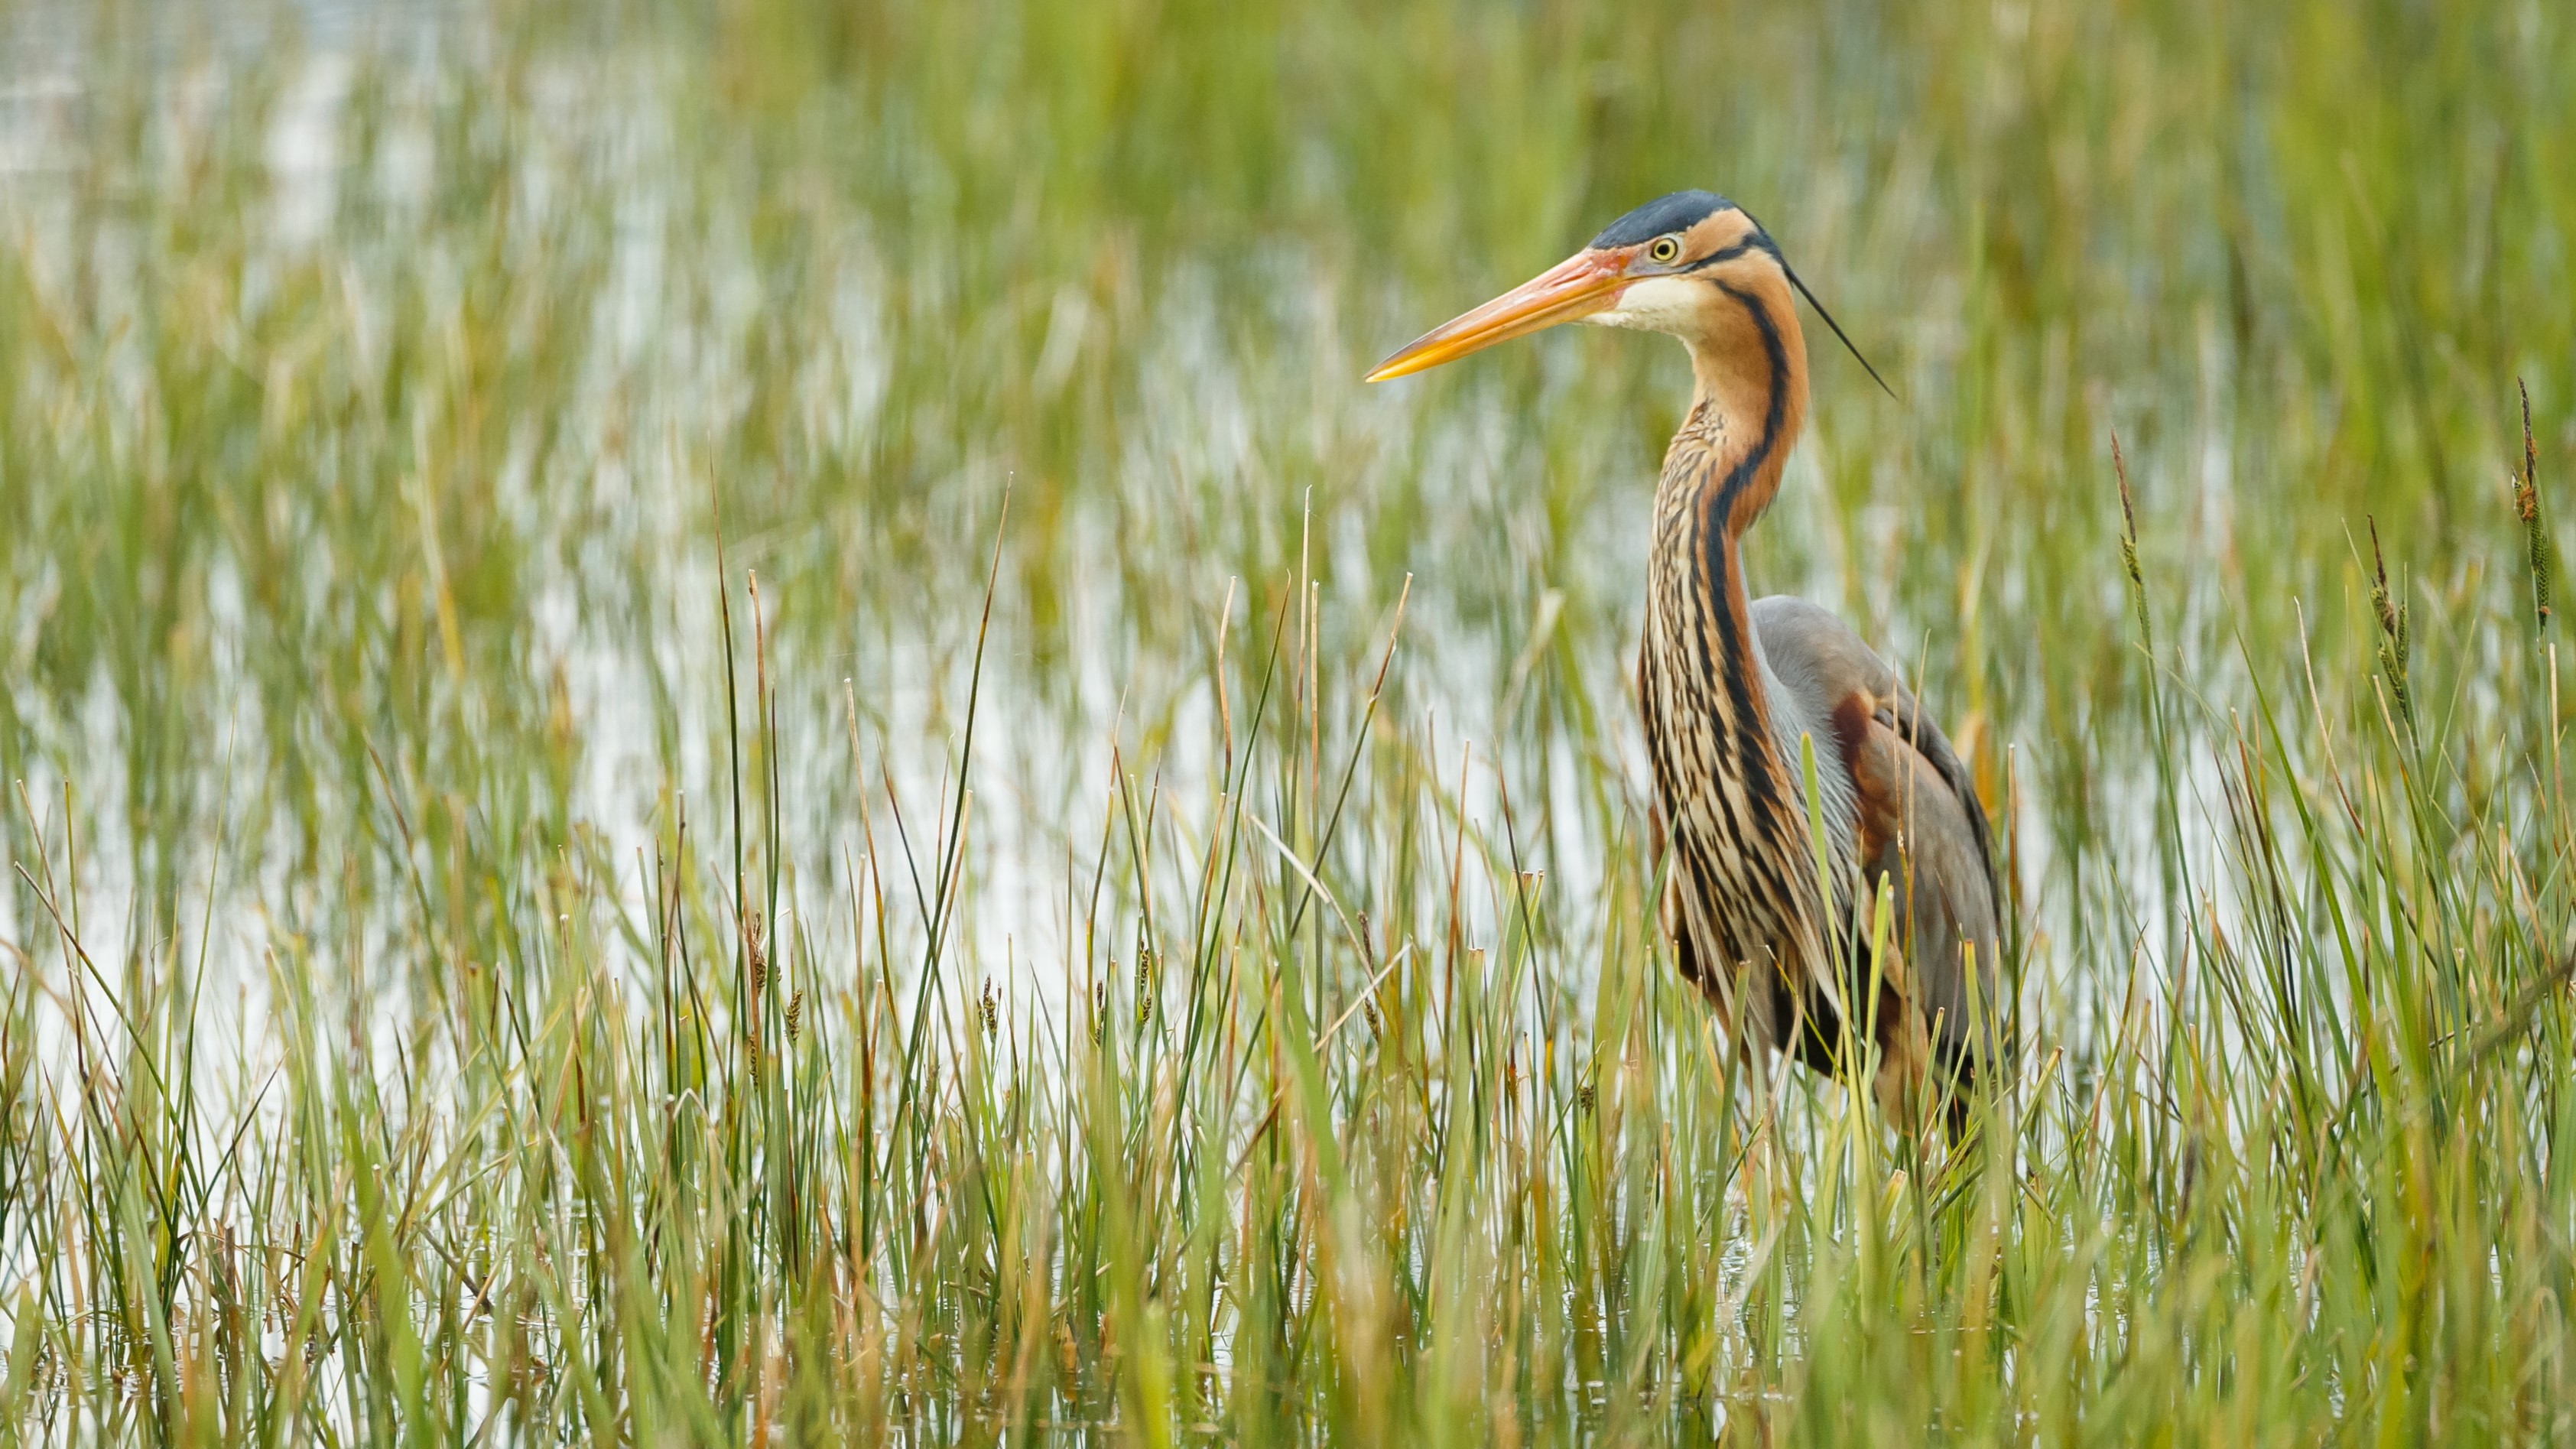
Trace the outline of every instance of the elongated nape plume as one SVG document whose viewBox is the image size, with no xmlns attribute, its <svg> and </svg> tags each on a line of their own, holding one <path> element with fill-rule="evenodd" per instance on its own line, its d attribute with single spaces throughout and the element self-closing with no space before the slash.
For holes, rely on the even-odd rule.
<svg viewBox="0 0 2576 1449">
<path fill-rule="evenodd" d="M 1786 276 L 1873 380 L 1892 400 L 1898 396 L 1861 352 L 1815 295 L 1783 259 L 1780 264 Z"/>
</svg>

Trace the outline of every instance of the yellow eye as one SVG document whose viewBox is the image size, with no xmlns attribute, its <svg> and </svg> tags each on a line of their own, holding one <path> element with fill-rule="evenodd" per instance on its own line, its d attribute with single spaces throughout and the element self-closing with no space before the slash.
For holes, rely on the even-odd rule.
<svg viewBox="0 0 2576 1449">
<path fill-rule="evenodd" d="M 1648 252 L 1650 260 L 1661 265 L 1669 265 L 1678 259 L 1681 249 L 1678 239 L 1670 235 L 1656 239 L 1650 246 Z"/>
</svg>

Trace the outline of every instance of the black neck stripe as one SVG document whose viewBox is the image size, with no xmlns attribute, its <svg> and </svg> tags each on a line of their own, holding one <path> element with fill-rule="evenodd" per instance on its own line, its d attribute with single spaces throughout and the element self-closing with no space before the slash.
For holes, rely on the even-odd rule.
<svg viewBox="0 0 2576 1449">
<path fill-rule="evenodd" d="M 1762 430 L 1753 445 L 1706 497 L 1700 517 L 1700 552 L 1706 597 L 1712 612 L 1720 661 L 1702 660 L 1702 667 L 1723 681 L 1733 724 L 1736 770 L 1756 822 L 1780 808 L 1775 777 L 1768 768 L 1772 746 L 1757 716 L 1758 667 L 1729 593 L 1743 588 L 1732 576 L 1732 514 L 1736 500 L 1778 448 L 1785 421 L 1790 366 L 1779 327 L 1756 297 L 1724 282 L 1716 282 L 1720 289 L 1746 309 L 1762 340 L 1767 367 L 1769 392 Z"/>
<path fill-rule="evenodd" d="M 1785 419 L 1789 367 L 1784 343 L 1778 326 L 1755 296 L 1725 282 L 1717 282 L 1717 287 L 1744 307 L 1760 334 L 1767 366 L 1769 391 L 1762 431 L 1756 443 L 1730 471 L 1717 493 L 1721 508 L 1727 506 L 1775 451 Z"/>
</svg>

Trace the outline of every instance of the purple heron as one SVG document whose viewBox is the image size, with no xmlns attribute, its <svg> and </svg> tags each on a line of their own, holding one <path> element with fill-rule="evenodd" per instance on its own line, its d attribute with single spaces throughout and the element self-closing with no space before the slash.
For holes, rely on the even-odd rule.
<svg viewBox="0 0 2576 1449">
<path fill-rule="evenodd" d="M 1957 1090 L 2012 1050 L 1997 990 L 1999 892 L 1989 825 L 1968 767 L 1893 668 L 1827 611 L 1792 597 L 1749 598 L 1738 543 L 1773 500 L 1809 405 L 1807 353 L 1791 290 L 1801 292 L 1848 348 L 1849 340 L 1789 267 L 1769 234 L 1739 206 L 1708 192 L 1686 190 L 1623 215 L 1567 261 L 1427 334 L 1381 363 L 1368 380 L 1398 378 L 1566 321 L 1662 332 L 1686 344 L 1694 375 L 1694 400 L 1667 453 L 1654 497 L 1638 690 L 1668 862 L 1662 912 L 1680 971 L 1707 997 L 1748 1061 L 1767 1061 L 1757 1045 L 1832 1074 L 1846 1044 L 1864 1034 L 1879 1049 L 1874 1090 L 1900 1122 L 1922 1121 L 1928 1074 L 1938 1069 L 1953 1131 L 1965 1120 Z M 1893 898 L 1892 924 L 1874 961 L 1872 917 L 1883 882 Z M 1804 781 L 1802 742 L 1816 764 L 1814 811 Z"/>
</svg>

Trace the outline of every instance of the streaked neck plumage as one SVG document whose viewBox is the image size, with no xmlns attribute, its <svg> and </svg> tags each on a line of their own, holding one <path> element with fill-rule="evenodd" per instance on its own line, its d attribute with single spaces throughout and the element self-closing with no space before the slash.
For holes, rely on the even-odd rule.
<svg viewBox="0 0 2576 1449">
<path fill-rule="evenodd" d="M 1806 845 L 1796 739 L 1810 733 L 1819 749 L 1832 747 L 1819 722 L 1793 717 L 1797 702 L 1778 686 L 1753 629 L 1738 540 L 1772 502 L 1808 405 L 1805 346 L 1785 280 L 1774 273 L 1743 283 L 1712 282 L 1720 297 L 1695 313 L 1701 325 L 1681 336 L 1692 354 L 1695 388 L 1691 412 L 1671 443 L 1657 491 L 1641 688 L 1660 791 L 1671 814 L 1675 837 L 1709 892 L 1737 903 L 1738 910 L 1710 910 L 1724 950 L 1745 962 L 1775 950 L 1803 956 L 1819 947 L 1813 855 Z"/>
</svg>

